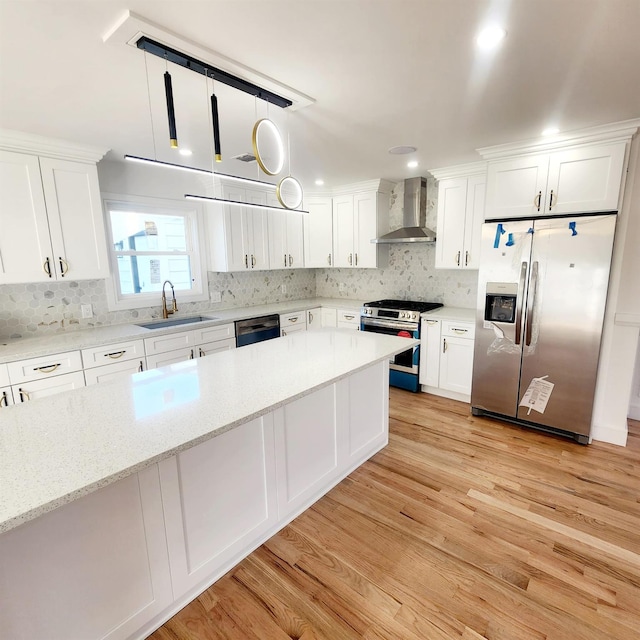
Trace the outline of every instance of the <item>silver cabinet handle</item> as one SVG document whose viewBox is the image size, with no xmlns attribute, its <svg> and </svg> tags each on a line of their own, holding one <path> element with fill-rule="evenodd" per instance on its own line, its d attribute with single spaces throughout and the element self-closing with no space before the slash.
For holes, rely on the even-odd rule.
<svg viewBox="0 0 640 640">
<path fill-rule="evenodd" d="M 461 252 L 459 251 L 458 250 L 456 258 L 456 262 L 457 266 L 461 266 L 460 265 Z"/>
<path fill-rule="evenodd" d="M 447 349 L 447 345 L 446 338 L 443 338 L 443 353 L 445 353 Z"/>
<path fill-rule="evenodd" d="M 331 266 L 332 263 L 331 254 L 330 252 L 328 255 L 328 264 Z"/>
<path fill-rule="evenodd" d="M 353 255 L 351 252 L 349 255 L 348 261 L 349 265 L 352 265 L 353 263 Z"/>
</svg>

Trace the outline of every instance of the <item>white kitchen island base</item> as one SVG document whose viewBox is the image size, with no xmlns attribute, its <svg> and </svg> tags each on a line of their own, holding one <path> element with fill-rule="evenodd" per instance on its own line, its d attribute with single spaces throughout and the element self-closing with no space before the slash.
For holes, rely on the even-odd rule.
<svg viewBox="0 0 640 640">
<path fill-rule="evenodd" d="M 381 448 L 388 442 L 388 360 L 378 361 L 282 405 L 269 412 L 184 450 L 0 535 L 0 625 L 2 636 L 14 640 L 31 640 L 38 638 L 70 640 L 144 638 Z"/>
</svg>

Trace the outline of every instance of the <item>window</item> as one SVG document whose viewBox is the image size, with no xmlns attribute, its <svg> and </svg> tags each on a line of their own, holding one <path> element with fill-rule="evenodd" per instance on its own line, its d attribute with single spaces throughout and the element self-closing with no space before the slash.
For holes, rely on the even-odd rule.
<svg viewBox="0 0 640 640">
<path fill-rule="evenodd" d="M 164 281 L 168 280 L 173 284 L 178 301 L 208 300 L 206 273 L 198 245 L 198 228 L 200 221 L 200 211 L 191 204 L 185 205 L 171 201 L 126 196 L 121 198 L 105 199 L 105 209 L 108 222 L 113 278 L 113 285 L 109 301 L 110 309 L 126 309 L 159 305 Z"/>
</svg>

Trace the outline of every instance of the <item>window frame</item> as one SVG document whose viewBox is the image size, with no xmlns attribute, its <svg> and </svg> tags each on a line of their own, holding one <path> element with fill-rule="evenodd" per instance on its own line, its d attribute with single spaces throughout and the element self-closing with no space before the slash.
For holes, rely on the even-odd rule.
<svg viewBox="0 0 640 640">
<path fill-rule="evenodd" d="M 103 193 L 102 199 L 111 274 L 106 287 L 108 310 L 113 311 L 157 307 L 161 307 L 161 294 L 157 292 L 126 294 L 121 294 L 116 251 L 113 246 L 113 236 L 110 211 L 113 205 L 129 207 L 134 211 L 184 216 L 187 233 L 187 240 L 192 246 L 187 253 L 192 256 L 191 272 L 194 288 L 188 293 L 182 290 L 176 292 L 178 306 L 180 303 L 209 301 L 209 297 L 206 258 L 206 244 L 201 239 L 205 237 L 204 228 L 204 220 L 202 206 L 194 202 L 185 202 L 168 199 L 125 194 Z"/>
</svg>

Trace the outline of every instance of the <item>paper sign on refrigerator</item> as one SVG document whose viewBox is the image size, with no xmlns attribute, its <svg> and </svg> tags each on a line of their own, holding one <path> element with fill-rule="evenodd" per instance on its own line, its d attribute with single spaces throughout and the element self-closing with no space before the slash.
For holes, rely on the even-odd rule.
<svg viewBox="0 0 640 640">
<path fill-rule="evenodd" d="M 540 413 L 544 413 L 555 384 L 546 380 L 547 376 L 543 376 L 538 378 L 533 378 L 522 399 L 518 405 L 530 408 L 526 415 L 530 414 L 532 409 Z"/>
</svg>

